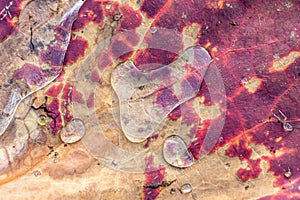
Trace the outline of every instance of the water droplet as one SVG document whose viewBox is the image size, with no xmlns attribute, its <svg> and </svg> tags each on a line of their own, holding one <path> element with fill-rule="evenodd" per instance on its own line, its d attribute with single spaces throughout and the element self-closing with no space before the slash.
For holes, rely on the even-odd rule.
<svg viewBox="0 0 300 200">
<path fill-rule="evenodd" d="M 241 82 L 242 85 L 246 85 L 248 82 L 248 78 L 246 77 L 242 77 Z"/>
<path fill-rule="evenodd" d="M 221 136 L 220 138 L 219 136 L 219 142 L 223 142 L 224 140 L 225 139 Z"/>
<path fill-rule="evenodd" d="M 122 14 L 115 14 L 113 17 L 114 22 L 115 21 L 119 21 L 122 17 Z"/>
<path fill-rule="evenodd" d="M 150 28 L 150 32 L 153 34 L 157 32 L 157 28 L 153 26 L 153 27 Z"/>
<path fill-rule="evenodd" d="M 66 143 L 74 143 L 78 141 L 84 136 L 85 132 L 85 126 L 83 122 L 79 119 L 75 119 L 69 123 L 62 131 L 60 135 L 62 141 Z"/>
<path fill-rule="evenodd" d="M 290 168 L 287 169 L 289 170 L 284 173 L 285 178 L 289 179 L 290 177 L 291 179 L 292 174 Z"/>
<path fill-rule="evenodd" d="M 283 124 L 283 126 L 284 130 L 289 132 L 293 131 L 293 126 L 290 124 L 286 122 Z"/>
<path fill-rule="evenodd" d="M 180 187 L 180 192 L 183 194 L 187 194 L 191 192 L 192 192 L 192 186 L 189 184 L 187 183 L 185 184 Z"/>
<path fill-rule="evenodd" d="M 43 126 L 46 125 L 47 120 L 45 119 L 47 119 L 45 115 L 41 115 L 37 118 L 39 119 L 37 120 L 39 125 Z"/>
<path fill-rule="evenodd" d="M 175 167 L 182 168 L 190 167 L 193 163 L 193 158 L 192 156 L 187 149 L 187 148 L 184 142 L 179 136 L 173 135 L 172 135 L 165 140 L 163 148 L 163 155 L 166 162 Z"/>
</svg>

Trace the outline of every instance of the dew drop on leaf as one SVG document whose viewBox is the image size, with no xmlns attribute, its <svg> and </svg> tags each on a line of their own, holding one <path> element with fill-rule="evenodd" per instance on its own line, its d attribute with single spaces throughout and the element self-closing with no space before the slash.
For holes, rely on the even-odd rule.
<svg viewBox="0 0 300 200">
<path fill-rule="evenodd" d="M 47 120 L 46 122 L 46 116 L 45 115 L 41 115 L 37 118 L 39 119 L 37 120 L 39 125 L 43 126 L 46 125 Z"/>
<path fill-rule="evenodd" d="M 172 135 L 165 140 L 163 147 L 163 155 L 166 162 L 171 165 L 175 167 L 182 168 L 190 167 L 193 163 L 193 158 L 192 156 L 187 149 L 186 145 L 182 139 L 178 136 L 174 135 Z"/>
<path fill-rule="evenodd" d="M 74 143 L 78 141 L 84 136 L 86 129 L 84 123 L 79 119 L 74 119 L 63 129 L 60 135 L 62 141 L 66 143 Z"/>
<path fill-rule="evenodd" d="M 289 179 L 292 175 L 291 171 L 290 170 L 284 173 L 285 178 Z"/>
<path fill-rule="evenodd" d="M 192 186 L 190 184 L 186 183 L 187 184 L 183 184 L 180 188 L 180 192 L 183 194 L 187 194 L 191 192 L 192 190 Z"/>
<path fill-rule="evenodd" d="M 289 132 L 293 131 L 293 126 L 290 124 L 286 122 L 283 124 L 283 126 L 284 130 Z"/>
<path fill-rule="evenodd" d="M 157 130 L 159 126 L 169 113 L 179 105 L 195 97 L 199 89 L 211 60 L 209 53 L 202 47 L 196 46 L 186 50 L 172 63 L 166 66 L 146 72 L 139 70 L 132 61 L 122 63 L 115 68 L 111 76 L 111 83 L 113 88 L 116 93 L 119 100 L 120 118 L 121 127 L 126 137 L 130 141 L 136 143 L 145 141 L 149 137 Z M 188 79 L 186 78 L 189 73 L 195 74 L 194 79 Z M 189 70 L 186 69 L 188 65 Z"/>
<path fill-rule="evenodd" d="M 241 85 L 246 85 L 248 82 L 248 78 L 246 77 L 242 77 L 241 81 Z"/>
<path fill-rule="evenodd" d="M 157 32 L 157 28 L 154 26 L 150 28 L 150 32 L 153 34 Z"/>
</svg>

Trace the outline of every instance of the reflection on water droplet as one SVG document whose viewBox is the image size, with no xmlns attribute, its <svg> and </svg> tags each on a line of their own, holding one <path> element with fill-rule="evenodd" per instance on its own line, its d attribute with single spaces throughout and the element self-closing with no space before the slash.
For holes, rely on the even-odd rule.
<svg viewBox="0 0 300 200">
<path fill-rule="evenodd" d="M 122 14 L 115 14 L 113 17 L 114 22 L 115 21 L 119 21 L 122 17 Z"/>
<path fill-rule="evenodd" d="M 219 136 L 219 142 L 223 142 L 224 140 L 225 139 L 221 136 L 220 138 Z"/>
<path fill-rule="evenodd" d="M 192 190 L 192 186 L 190 184 L 186 183 L 187 184 L 182 185 L 180 189 L 180 191 L 182 194 L 186 194 L 191 192 Z"/>
<path fill-rule="evenodd" d="M 293 131 L 293 126 L 290 124 L 286 122 L 286 123 L 283 124 L 283 126 L 284 130 L 289 132 Z"/>
<path fill-rule="evenodd" d="M 187 149 L 187 148 L 184 142 L 179 136 L 173 135 L 172 135 L 165 140 L 163 148 L 163 155 L 166 162 L 175 167 L 182 168 L 190 167 L 193 163 L 193 158 L 192 156 Z"/>
<path fill-rule="evenodd" d="M 153 34 L 157 32 L 157 28 L 155 27 L 151 27 L 150 30 L 151 33 Z"/>
<path fill-rule="evenodd" d="M 242 77 L 241 82 L 242 85 L 246 85 L 248 82 L 248 78 L 246 77 Z"/>
<path fill-rule="evenodd" d="M 84 136 L 85 132 L 85 126 L 83 122 L 79 119 L 75 119 L 69 123 L 62 131 L 60 135 L 62 141 L 66 143 L 74 143 L 78 141 Z"/>
<path fill-rule="evenodd" d="M 46 125 L 46 116 L 44 115 L 40 115 L 38 118 L 37 123 L 38 121 L 38 124 L 42 126 Z"/>
</svg>

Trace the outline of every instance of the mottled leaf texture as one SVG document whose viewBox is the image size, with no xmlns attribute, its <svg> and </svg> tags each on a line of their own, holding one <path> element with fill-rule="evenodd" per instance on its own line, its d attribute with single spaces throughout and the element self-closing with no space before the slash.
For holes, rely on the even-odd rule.
<svg viewBox="0 0 300 200">
<path fill-rule="evenodd" d="M 0 4 L 0 182 L 1 199 L 194 199 L 252 199 L 271 200 L 300 199 L 300 168 L 299 152 L 300 116 L 300 0 L 281 1 L 277 0 L 256 1 L 244 0 L 149 0 L 127 1 L 93 0 L 45 0 L 41 1 L 21 0 L 3 0 Z"/>
</svg>

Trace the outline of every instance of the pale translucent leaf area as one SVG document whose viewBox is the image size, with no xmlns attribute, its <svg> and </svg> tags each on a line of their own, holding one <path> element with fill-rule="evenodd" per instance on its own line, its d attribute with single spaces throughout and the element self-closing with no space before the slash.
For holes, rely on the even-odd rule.
<svg viewBox="0 0 300 200">
<path fill-rule="evenodd" d="M 120 119 L 122 129 L 127 138 L 132 142 L 141 142 L 145 140 L 154 133 L 161 123 L 172 110 L 181 104 L 196 96 L 201 84 L 206 71 L 211 60 L 210 56 L 204 48 L 200 47 L 193 47 L 186 50 L 180 55 L 178 59 L 169 65 L 147 72 L 143 72 L 137 69 L 133 63 L 129 61 L 121 64 L 113 71 L 111 81 L 113 87 L 119 99 Z M 163 96 L 168 92 L 175 96 L 173 100 L 166 98 L 161 106 L 157 101 L 158 97 Z M 197 78 L 196 83 L 191 83 L 186 77 L 188 73 L 193 73 Z"/>
<path fill-rule="evenodd" d="M 55 80 L 59 75 L 62 69 L 65 53 L 67 49 L 71 35 L 72 24 L 77 17 L 78 12 L 83 2 L 79 0 L 76 4 L 73 2 L 66 3 L 65 9 L 69 9 L 68 12 L 55 15 L 51 14 L 51 10 L 46 10 L 48 7 L 47 2 L 28 2 L 20 17 L 22 21 L 20 25 L 20 29 L 16 35 L 9 38 L 0 44 L 0 60 L 2 64 L 0 66 L 0 82 L 1 86 L 0 95 L 1 99 L 0 106 L 0 136 L 4 133 L 9 125 L 18 106 L 22 100 Z M 55 49 L 60 51 L 54 56 L 46 51 Z M 60 36 L 51 26 L 63 30 Z M 45 61 L 40 57 L 43 53 L 45 56 Z M 37 6 L 44 9 L 36 9 Z M 32 42 L 28 45 L 28 41 Z M 73 4 L 72 8 L 69 7 Z"/>
</svg>

